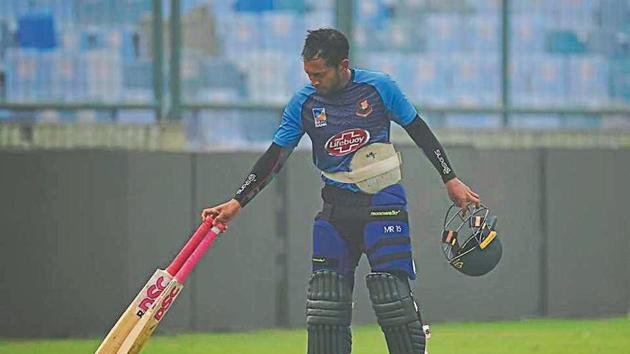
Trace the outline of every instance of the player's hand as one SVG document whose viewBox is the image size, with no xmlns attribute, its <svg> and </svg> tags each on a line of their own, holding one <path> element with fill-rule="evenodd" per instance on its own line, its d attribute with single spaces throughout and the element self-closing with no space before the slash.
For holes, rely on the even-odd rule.
<svg viewBox="0 0 630 354">
<path fill-rule="evenodd" d="M 215 223 L 219 222 L 224 224 L 228 224 L 240 211 L 242 207 L 238 201 L 234 199 L 232 199 L 222 204 L 209 208 L 203 209 L 201 216 L 202 221 L 205 221 L 207 217 L 212 217 Z"/>
<path fill-rule="evenodd" d="M 448 193 L 449 197 L 457 206 L 461 208 L 465 208 L 468 204 L 472 203 L 478 208 L 480 204 L 480 196 L 476 193 L 472 191 L 469 187 L 457 178 L 454 178 L 445 183 Z"/>
</svg>

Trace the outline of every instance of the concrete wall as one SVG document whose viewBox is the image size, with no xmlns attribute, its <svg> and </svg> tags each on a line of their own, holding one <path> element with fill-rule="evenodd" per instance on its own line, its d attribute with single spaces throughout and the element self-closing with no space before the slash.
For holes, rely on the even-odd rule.
<svg viewBox="0 0 630 354">
<path fill-rule="evenodd" d="M 103 336 L 153 271 L 167 264 L 198 224 L 200 209 L 228 199 L 259 156 L 259 152 L 195 154 L 172 154 L 100 151 L 0 151 L 0 292 L 5 296 L 0 305 L 0 337 L 34 337 Z M 497 269 L 482 278 L 468 278 L 450 268 L 440 252 L 440 229 L 444 211 L 449 204 L 445 190 L 432 166 L 415 146 L 402 147 L 405 183 L 410 199 L 411 228 L 419 277 L 414 284 L 426 317 L 431 321 L 516 319 L 544 316 L 605 316 L 626 314 L 630 306 L 630 221 L 625 215 L 630 194 L 626 185 L 630 170 L 630 150 L 476 150 L 453 147 L 447 150 L 457 172 L 499 216 L 499 226 L 505 253 Z M 319 191 L 321 184 L 308 151 L 296 151 L 276 180 L 243 210 L 237 222 L 220 238 L 190 278 L 183 293 L 159 329 L 163 332 L 251 329 L 303 325 L 305 288 L 310 271 L 312 219 L 321 206 Z M 362 277 L 369 271 L 364 258 L 357 273 L 355 324 L 375 321 Z"/>
<path fill-rule="evenodd" d="M 547 259 L 545 272 L 547 313 L 552 316 L 602 316 L 623 314 L 630 310 L 630 256 L 630 220 L 627 209 L 630 193 L 628 186 L 630 171 L 630 155 L 625 151 L 599 151 L 551 151 L 544 161 L 546 174 L 546 239 Z"/>
</svg>

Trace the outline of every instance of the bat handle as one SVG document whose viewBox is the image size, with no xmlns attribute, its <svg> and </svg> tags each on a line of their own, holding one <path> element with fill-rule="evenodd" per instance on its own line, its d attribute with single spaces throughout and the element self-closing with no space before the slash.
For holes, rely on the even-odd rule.
<svg viewBox="0 0 630 354">
<path fill-rule="evenodd" d="M 224 231 L 227 227 L 223 224 L 218 223 L 212 227 L 205 237 L 201 242 L 198 247 L 194 250 L 190 256 L 185 262 L 175 276 L 175 280 L 181 284 L 183 284 L 190 273 L 195 267 L 202 257 L 207 251 L 213 243 L 217 236 Z"/>
<path fill-rule="evenodd" d="M 178 272 L 186 261 L 201 242 L 212 226 L 213 222 L 212 218 L 208 217 L 200 224 L 194 233 L 189 240 L 169 265 L 166 270 L 171 276 L 173 276 L 178 273 Z"/>
</svg>

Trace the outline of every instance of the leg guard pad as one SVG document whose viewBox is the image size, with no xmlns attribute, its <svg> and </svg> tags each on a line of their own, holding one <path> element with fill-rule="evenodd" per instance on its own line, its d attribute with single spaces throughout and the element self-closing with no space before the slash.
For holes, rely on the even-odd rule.
<svg viewBox="0 0 630 354">
<path fill-rule="evenodd" d="M 378 322 L 384 334 L 390 354 L 425 354 L 426 338 L 407 279 L 387 273 L 371 273 L 366 276 L 366 282 Z"/>
<path fill-rule="evenodd" d="M 307 295 L 306 318 L 308 334 L 308 354 L 347 354 L 351 352 L 352 338 L 350 328 L 352 309 L 352 297 L 350 285 L 345 277 L 333 271 L 322 270 L 314 273 L 310 278 Z"/>
</svg>

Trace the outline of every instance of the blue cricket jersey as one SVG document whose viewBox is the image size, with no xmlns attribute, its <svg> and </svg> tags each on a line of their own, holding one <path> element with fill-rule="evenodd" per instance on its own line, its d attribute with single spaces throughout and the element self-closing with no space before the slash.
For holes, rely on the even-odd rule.
<svg viewBox="0 0 630 354">
<path fill-rule="evenodd" d="M 418 113 L 393 80 L 386 74 L 352 68 L 350 82 L 342 89 L 329 95 L 320 95 L 310 83 L 295 93 L 284 110 L 281 123 L 274 135 L 273 142 L 283 147 L 294 148 L 304 133 L 308 134 L 312 142 L 313 162 L 320 170 L 328 172 L 349 171 L 350 162 L 355 152 L 363 146 L 374 143 L 390 143 L 390 120 L 404 126 L 410 124 Z M 354 191 L 359 191 L 356 185 L 337 182 L 321 176 L 325 183 L 331 185 Z"/>
</svg>

